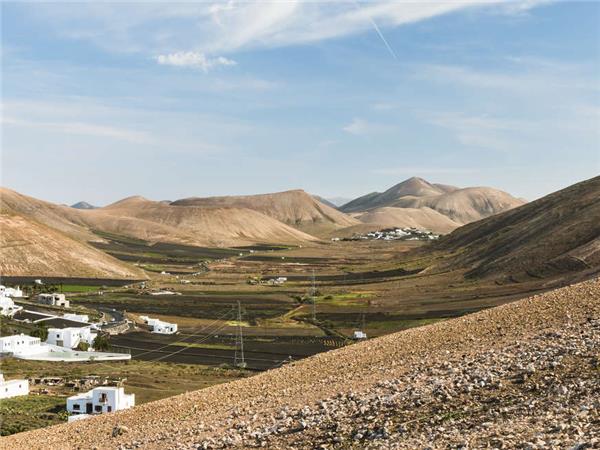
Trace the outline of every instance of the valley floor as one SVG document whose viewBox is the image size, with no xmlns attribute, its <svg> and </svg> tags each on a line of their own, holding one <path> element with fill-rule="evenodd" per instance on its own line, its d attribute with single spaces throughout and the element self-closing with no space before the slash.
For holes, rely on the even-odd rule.
<svg viewBox="0 0 600 450">
<path fill-rule="evenodd" d="M 143 405 L 134 409 L 74 423 L 7 437 L 0 440 L 0 449 L 36 448 L 225 448 L 253 446 L 271 448 L 417 448 L 425 445 L 434 448 L 598 448 L 600 378 L 598 372 L 600 341 L 600 281 L 595 279 L 470 315 L 404 331 L 325 353 L 245 379 Z"/>
</svg>

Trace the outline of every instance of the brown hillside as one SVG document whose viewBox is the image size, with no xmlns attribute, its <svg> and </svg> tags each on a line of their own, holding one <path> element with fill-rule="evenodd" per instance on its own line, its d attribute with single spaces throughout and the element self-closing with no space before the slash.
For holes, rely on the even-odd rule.
<svg viewBox="0 0 600 450">
<path fill-rule="evenodd" d="M 512 209 L 523 204 L 523 201 L 514 197 L 507 193 L 496 189 L 485 187 L 472 187 L 452 191 L 438 196 L 414 197 L 407 197 L 401 198 L 392 204 L 392 206 L 408 208 L 416 208 L 429 207 L 445 215 L 454 221 L 463 224 L 469 223 L 475 221 Z"/>
<path fill-rule="evenodd" d="M 4 211 L 0 216 L 0 274 L 7 276 L 33 276 L 97 278 L 140 279 L 147 278 L 141 270 L 130 266 L 86 244 L 71 238 L 61 232 L 24 217 Z"/>
<path fill-rule="evenodd" d="M 152 242 L 170 242 L 202 246 L 229 246 L 268 242 L 275 243 L 297 243 L 315 240 L 315 238 L 269 217 L 252 210 L 240 208 L 198 207 L 176 207 L 163 202 L 151 201 L 139 196 L 129 197 L 105 207 L 85 210 L 54 204 L 23 195 L 8 189 L 2 189 L 0 198 L 2 210 L 18 214 L 32 219 L 49 227 L 60 231 L 80 241 L 95 241 L 102 240 L 92 231 L 101 231 L 141 239 Z"/>
<path fill-rule="evenodd" d="M 95 235 L 85 228 L 73 222 L 73 220 L 80 216 L 81 210 L 61 205 L 57 205 L 24 195 L 12 190 L 5 188 L 0 188 L 0 210 L 11 213 L 23 216 L 62 232 L 78 240 L 85 241 L 89 241 L 97 239 Z"/>
<path fill-rule="evenodd" d="M 439 242 L 440 249 L 459 253 L 443 265 L 454 268 L 467 268 L 471 276 L 529 275 L 535 278 L 575 270 L 597 270 L 600 266 L 600 176 L 589 180 L 579 183 L 517 208 L 481 221 L 461 227 Z"/>
<path fill-rule="evenodd" d="M 252 446 L 275 449 L 354 448 L 521 448 L 527 442 L 538 442 L 535 448 L 569 448 L 586 442 L 591 445 L 576 448 L 592 448 L 597 422 L 594 392 L 600 388 L 597 372 L 597 349 L 600 342 L 600 281 L 592 280 L 463 317 L 404 331 L 325 353 L 245 379 L 139 406 L 129 410 L 2 438 L 0 449 L 97 448 L 145 448 L 150 449 L 245 448 Z"/>
<path fill-rule="evenodd" d="M 337 210 L 320 202 L 312 196 L 301 190 L 294 190 L 277 193 L 243 196 L 233 196 L 198 198 L 188 198 L 175 201 L 171 205 L 178 206 L 228 207 L 247 208 L 259 212 L 291 226 L 310 233 L 346 227 L 357 224 L 356 220 Z"/>
<path fill-rule="evenodd" d="M 181 235 L 193 237 L 194 241 L 202 245 L 225 246 L 267 242 L 276 243 L 298 243 L 316 240 L 315 238 L 261 213 L 245 208 L 217 206 L 178 206 L 147 200 L 140 197 L 131 197 L 102 208 L 86 212 L 86 222 L 104 231 L 117 232 L 109 229 L 113 217 L 125 218 L 139 225 L 141 229 L 147 229 L 147 223 L 173 230 Z M 143 231 L 126 230 L 127 235 L 139 234 Z M 161 236 L 159 240 L 165 240 L 169 236 Z"/>
</svg>

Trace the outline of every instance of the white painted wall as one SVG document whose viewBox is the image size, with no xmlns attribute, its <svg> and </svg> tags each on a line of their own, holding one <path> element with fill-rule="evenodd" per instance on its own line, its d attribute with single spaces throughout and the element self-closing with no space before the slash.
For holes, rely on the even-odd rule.
<svg viewBox="0 0 600 450">
<path fill-rule="evenodd" d="M 41 346 L 41 339 L 22 334 L 19 335 L 8 336 L 0 338 L 0 353 L 12 353 L 16 355 L 31 355 L 39 353 L 44 350 Z"/>
<path fill-rule="evenodd" d="M 28 380 L 23 379 L 5 380 L 3 374 L 0 374 L 0 399 L 10 398 L 18 396 L 29 395 L 29 384 Z"/>
<path fill-rule="evenodd" d="M 85 342 L 92 346 L 95 337 L 96 339 L 97 333 L 92 332 L 90 326 L 78 328 L 76 327 L 62 328 L 64 329 L 50 328 L 48 330 L 48 337 L 46 341 L 49 344 L 56 345 L 68 348 L 76 348 L 80 342 Z"/>
<path fill-rule="evenodd" d="M 66 408 L 69 413 L 74 415 L 85 414 L 100 414 L 117 411 L 130 408 L 135 405 L 135 394 L 125 394 L 123 387 L 98 387 L 90 391 L 67 398 L 67 403 Z"/>
</svg>

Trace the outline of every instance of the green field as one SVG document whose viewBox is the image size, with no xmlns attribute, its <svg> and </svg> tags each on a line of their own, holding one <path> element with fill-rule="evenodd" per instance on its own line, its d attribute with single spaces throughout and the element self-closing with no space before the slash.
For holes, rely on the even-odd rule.
<svg viewBox="0 0 600 450">
<path fill-rule="evenodd" d="M 20 432 L 52 425 L 67 421 L 67 413 L 65 409 L 65 396 L 43 395 L 29 395 L 0 400 L 0 435 L 4 436 Z"/>
</svg>

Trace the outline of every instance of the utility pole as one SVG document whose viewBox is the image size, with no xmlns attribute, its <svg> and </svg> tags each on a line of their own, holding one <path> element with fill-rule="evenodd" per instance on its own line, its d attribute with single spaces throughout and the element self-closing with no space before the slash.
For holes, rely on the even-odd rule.
<svg viewBox="0 0 600 450">
<path fill-rule="evenodd" d="M 315 280 L 315 273 L 313 268 L 312 275 L 312 287 L 311 291 L 312 305 L 312 318 L 313 322 L 316 322 L 316 300 L 315 293 L 316 295 Z"/>
<path fill-rule="evenodd" d="M 236 347 L 234 359 L 234 364 L 236 367 L 245 368 L 246 364 L 244 356 L 243 336 L 242 323 L 241 304 L 239 300 L 237 303 L 238 307 L 238 311 L 237 316 L 238 327 L 236 339 Z M 238 359 L 238 344 L 240 351 L 240 356 Z"/>
</svg>

